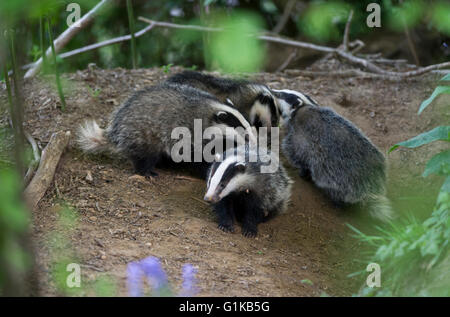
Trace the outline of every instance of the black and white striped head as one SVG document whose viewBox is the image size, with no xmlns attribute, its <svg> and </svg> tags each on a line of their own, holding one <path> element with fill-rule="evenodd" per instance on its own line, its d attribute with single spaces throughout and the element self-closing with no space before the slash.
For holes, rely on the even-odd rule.
<svg viewBox="0 0 450 317">
<path fill-rule="evenodd" d="M 214 107 L 218 110 L 214 115 L 213 120 L 219 128 L 223 128 L 224 132 L 226 127 L 230 127 L 234 128 L 234 131 L 245 139 L 248 138 L 249 142 L 253 143 L 257 143 L 257 138 L 255 133 L 252 129 L 250 124 L 245 118 L 237 109 L 233 107 L 231 101 L 228 102 L 232 105 L 226 104 L 215 104 Z"/>
<path fill-rule="evenodd" d="M 249 172 L 247 165 L 242 156 L 238 155 L 231 155 L 227 157 L 222 161 L 220 155 L 216 155 L 216 161 L 212 165 L 210 169 L 207 181 L 207 191 L 204 197 L 204 200 L 211 203 L 216 203 L 231 194 L 236 193 L 248 193 L 250 192 L 254 182 L 254 177 Z"/>
<path fill-rule="evenodd" d="M 283 121 L 287 121 L 298 109 L 305 105 L 318 106 L 317 102 L 307 95 L 297 91 L 286 89 L 281 90 L 271 90 L 278 101 L 278 103 L 280 108 L 281 114 Z"/>
<path fill-rule="evenodd" d="M 263 85 L 254 85 L 252 88 L 256 95 L 256 96 L 250 109 L 250 121 L 252 125 L 257 128 L 262 127 L 277 127 L 279 123 L 280 117 L 280 111 L 277 98 L 273 95 L 269 88 Z"/>
</svg>

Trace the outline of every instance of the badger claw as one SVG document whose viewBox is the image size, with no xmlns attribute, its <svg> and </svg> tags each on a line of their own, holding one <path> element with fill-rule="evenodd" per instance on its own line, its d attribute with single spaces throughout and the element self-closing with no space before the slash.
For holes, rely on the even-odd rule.
<svg viewBox="0 0 450 317">
<path fill-rule="evenodd" d="M 221 230 L 228 233 L 234 233 L 234 229 L 233 225 L 230 225 L 220 224 L 219 223 L 218 228 Z"/>
<path fill-rule="evenodd" d="M 255 238 L 257 234 L 257 230 L 255 229 L 243 228 L 242 230 L 242 234 L 247 238 Z"/>
</svg>

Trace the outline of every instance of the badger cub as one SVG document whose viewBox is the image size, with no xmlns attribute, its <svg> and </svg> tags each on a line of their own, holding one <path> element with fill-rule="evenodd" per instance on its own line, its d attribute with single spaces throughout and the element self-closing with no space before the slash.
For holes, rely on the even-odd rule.
<svg viewBox="0 0 450 317">
<path fill-rule="evenodd" d="M 279 125 L 280 112 L 277 100 L 273 95 L 271 91 L 267 86 L 257 83 L 250 82 L 245 80 L 239 80 L 208 75 L 200 72 L 190 71 L 184 71 L 168 78 L 167 82 L 190 85 L 191 86 L 208 92 L 217 97 L 221 102 L 233 105 L 246 117 L 251 124 L 257 128 L 262 127 L 275 127 Z"/>
<path fill-rule="evenodd" d="M 217 161 L 211 165 L 207 180 L 207 191 L 203 199 L 213 204 L 218 217 L 218 227 L 225 232 L 234 232 L 234 221 L 236 220 L 242 223 L 242 234 L 247 237 L 254 237 L 257 233 L 257 225 L 280 212 L 285 210 L 290 197 L 291 181 L 281 163 L 275 155 L 270 152 L 259 153 L 257 149 L 249 149 L 247 145 L 229 149 L 222 156 L 218 156 Z M 277 163 L 275 172 L 267 173 L 261 172 L 261 167 L 269 161 Z M 253 155 L 254 159 L 250 159 Z"/>
<path fill-rule="evenodd" d="M 203 91 L 184 85 L 165 83 L 160 85 L 145 88 L 135 93 L 113 113 L 112 118 L 106 130 L 101 129 L 95 121 L 87 122 L 80 127 L 78 135 L 78 144 L 85 152 L 94 153 L 109 151 L 123 155 L 131 160 L 137 173 L 146 176 L 157 176 L 154 170 L 155 164 L 163 158 L 171 158 L 171 151 L 178 140 L 171 137 L 175 128 L 188 128 L 191 134 L 191 158 L 195 148 L 194 137 L 194 119 L 201 119 L 203 132 L 206 128 L 216 126 L 224 133 L 227 127 L 242 127 L 245 132 L 244 138 L 248 136 L 251 140 L 256 140 L 249 123 L 236 109 L 220 102 L 213 96 Z M 206 163 L 199 167 L 207 167 Z M 206 144 L 206 139 L 201 141 Z"/>
<path fill-rule="evenodd" d="M 286 133 L 282 143 L 282 149 L 289 162 L 299 169 L 300 176 L 310 178 L 336 205 L 351 204 L 360 204 L 367 207 L 373 215 L 384 220 L 391 217 L 391 211 L 389 202 L 385 195 L 386 169 L 384 156 L 370 140 L 354 125 L 331 109 L 318 106 L 314 100 L 302 93 L 290 90 L 273 90 L 282 105 L 282 116 L 285 121 Z"/>
</svg>

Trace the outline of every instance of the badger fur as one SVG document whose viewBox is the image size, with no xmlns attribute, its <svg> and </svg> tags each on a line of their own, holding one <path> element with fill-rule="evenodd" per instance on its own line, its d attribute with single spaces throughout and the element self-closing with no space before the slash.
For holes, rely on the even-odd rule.
<svg viewBox="0 0 450 317">
<path fill-rule="evenodd" d="M 164 83 L 160 85 L 148 87 L 135 93 L 113 113 L 111 121 L 105 130 L 101 129 L 95 121 L 87 122 L 79 128 L 78 143 L 82 150 L 89 153 L 97 153 L 109 150 L 115 153 L 123 155 L 131 160 L 137 173 L 146 176 L 155 176 L 154 167 L 161 158 L 170 157 L 172 148 L 178 140 L 172 138 L 171 134 L 174 128 L 187 127 L 193 136 L 195 119 L 202 119 L 202 130 L 215 125 L 222 130 L 227 127 L 234 127 L 239 126 L 243 127 L 250 137 L 256 140 L 249 123 L 236 109 L 221 103 L 213 96 L 208 93 L 186 85 Z M 191 149 L 195 148 L 191 137 Z"/>
<path fill-rule="evenodd" d="M 194 71 L 184 71 L 168 78 L 166 81 L 181 84 L 186 84 L 211 93 L 224 103 L 234 105 L 247 119 L 251 124 L 257 128 L 262 127 L 274 127 L 278 126 L 280 114 L 279 106 L 270 89 L 264 85 L 243 80 L 239 80 L 227 78 L 217 77 Z"/>
<path fill-rule="evenodd" d="M 242 221 L 242 232 L 244 236 L 251 237 L 257 235 L 257 225 L 282 211 L 286 209 L 290 197 L 291 181 L 284 168 L 273 153 L 266 151 L 262 153 L 256 149 L 251 149 L 247 146 L 242 146 L 235 148 L 229 149 L 211 165 L 207 180 L 207 191 L 203 200 L 211 202 L 218 217 L 218 227 L 222 230 L 228 232 L 234 232 L 234 220 Z M 278 167 L 274 173 L 261 173 L 261 167 L 268 159 L 278 161 Z M 256 159 L 248 159 L 253 155 Z"/>
<path fill-rule="evenodd" d="M 282 149 L 289 162 L 299 169 L 300 176 L 310 178 L 336 205 L 355 204 L 368 208 L 372 215 L 385 220 L 391 217 L 392 213 L 389 202 L 385 195 L 386 171 L 385 157 L 369 139 L 354 125 L 331 109 L 318 106 L 316 102 L 308 96 L 296 91 L 286 90 L 273 91 L 281 104 L 283 118 L 286 122 L 286 134 L 282 143 Z"/>
</svg>

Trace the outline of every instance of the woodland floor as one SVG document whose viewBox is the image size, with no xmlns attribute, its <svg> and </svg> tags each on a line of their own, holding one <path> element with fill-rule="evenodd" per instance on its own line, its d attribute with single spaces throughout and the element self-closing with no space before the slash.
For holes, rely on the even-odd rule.
<svg viewBox="0 0 450 317">
<path fill-rule="evenodd" d="M 159 169 L 159 177 L 149 180 L 134 176 L 130 162 L 103 156 L 85 156 L 77 149 L 73 138 L 57 169 L 54 183 L 33 214 L 33 235 L 43 295 L 58 295 L 51 274 L 57 251 L 74 254 L 82 265 L 82 283 L 88 284 L 105 274 L 117 282 L 118 295 L 126 295 L 126 263 L 154 255 L 160 259 L 174 288 L 180 288 L 182 265 L 189 262 L 198 268 L 199 296 L 349 296 L 357 292 L 362 280 L 346 277 L 350 273 L 365 269 L 366 264 L 357 240 L 353 239 L 346 223 L 373 233 L 374 221 L 353 213 L 335 209 L 312 184 L 299 178 L 295 170 L 285 164 L 294 182 L 291 204 L 287 212 L 259 226 L 258 236 L 254 239 L 245 238 L 238 232 L 231 234 L 220 231 L 210 207 L 201 202 L 206 184 L 202 179 L 180 179 L 188 174 L 185 170 Z M 321 104 L 329 106 L 355 123 L 384 153 L 394 144 L 449 121 L 448 101 L 442 97 L 419 117 L 417 111 L 421 102 L 429 96 L 437 84 L 429 81 L 388 82 L 380 80 L 349 78 L 342 79 L 297 77 L 283 73 L 261 73 L 253 78 L 272 87 L 304 91 Z M 136 90 L 162 81 L 169 75 L 160 69 L 106 70 L 91 68 L 64 76 L 67 109 L 63 113 L 59 108 L 60 103 L 50 75 L 25 81 L 25 128 L 44 147 L 53 132 L 69 129 L 74 135 L 78 126 L 85 118 L 95 118 L 104 127 L 112 110 Z M 389 155 L 389 195 L 398 210 L 423 207 L 430 211 L 440 184 L 438 178 L 422 178 L 421 174 L 426 161 L 433 152 L 433 145 L 415 150 L 399 149 Z M 73 230 L 64 230 L 58 221 L 64 205 L 73 206 L 78 219 Z M 7 126 L 6 111 L 0 111 L 0 126 Z M 54 239 L 61 239 L 62 244 L 55 250 Z M 93 295 L 87 289 L 80 295 Z M 89 171 L 93 180 L 85 179 Z M 0 98 L 6 98 L 2 88 Z M 172 74 L 181 69 L 171 68 Z"/>
</svg>

